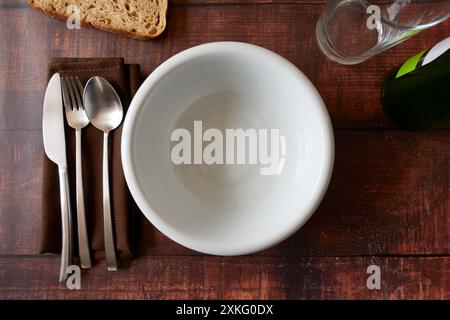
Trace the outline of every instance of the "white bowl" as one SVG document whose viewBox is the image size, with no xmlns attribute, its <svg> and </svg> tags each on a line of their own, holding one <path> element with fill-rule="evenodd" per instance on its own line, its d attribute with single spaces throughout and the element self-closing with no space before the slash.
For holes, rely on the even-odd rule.
<svg viewBox="0 0 450 320">
<path fill-rule="evenodd" d="M 165 235 L 182 245 L 203 253 L 219 255 L 235 255 L 248 254 L 265 249 L 282 241 L 298 230 L 314 212 L 324 195 L 331 175 L 334 158 L 334 143 L 331 123 L 322 99 L 308 78 L 292 64 L 273 52 L 253 45 L 233 42 L 218 42 L 198 46 L 179 53 L 162 64 L 145 80 L 132 101 L 125 120 L 122 139 L 122 160 L 126 179 L 131 193 L 142 212 Z M 171 135 L 175 128 L 192 128 L 194 119 L 203 121 L 203 131 L 208 128 L 227 129 L 278 129 L 284 140 L 284 149 L 279 153 L 282 160 L 275 175 L 261 175 L 260 164 L 175 165 L 171 159 L 172 146 Z"/>
</svg>

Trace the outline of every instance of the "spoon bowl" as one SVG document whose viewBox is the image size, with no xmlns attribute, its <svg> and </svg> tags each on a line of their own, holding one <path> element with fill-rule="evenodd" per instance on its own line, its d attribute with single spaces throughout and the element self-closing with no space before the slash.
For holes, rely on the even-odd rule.
<svg viewBox="0 0 450 320">
<path fill-rule="evenodd" d="M 123 108 L 119 97 L 115 90 L 109 82 L 103 78 L 97 76 L 91 78 L 87 83 L 84 90 L 84 102 L 86 106 L 86 113 L 92 124 L 97 128 L 105 132 L 109 132 L 119 126 L 123 118 Z"/>
</svg>

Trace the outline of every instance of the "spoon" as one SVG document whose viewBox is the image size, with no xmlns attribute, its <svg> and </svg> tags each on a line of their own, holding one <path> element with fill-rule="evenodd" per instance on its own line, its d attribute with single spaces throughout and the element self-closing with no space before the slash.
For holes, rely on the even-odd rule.
<svg viewBox="0 0 450 320">
<path fill-rule="evenodd" d="M 89 79 L 84 89 L 83 98 L 87 116 L 92 124 L 98 129 L 104 131 L 103 148 L 103 205 L 104 227 L 105 253 L 108 271 L 113 271 L 117 270 L 117 264 L 114 241 L 110 201 L 109 180 L 108 149 L 108 138 L 109 132 L 117 128 L 121 123 L 123 116 L 123 110 L 120 98 L 112 86 L 108 81 L 101 77 L 96 76 Z"/>
</svg>

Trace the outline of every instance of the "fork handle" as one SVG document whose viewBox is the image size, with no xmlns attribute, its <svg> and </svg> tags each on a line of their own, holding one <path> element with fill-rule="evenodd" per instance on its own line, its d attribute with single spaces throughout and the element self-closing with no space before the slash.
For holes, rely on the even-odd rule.
<svg viewBox="0 0 450 320">
<path fill-rule="evenodd" d="M 106 132 L 104 133 L 103 154 L 103 203 L 104 225 L 104 231 L 105 253 L 106 258 L 107 262 L 107 267 L 108 271 L 113 271 L 117 270 L 117 262 L 116 258 L 114 240 L 112 220 L 110 200 L 109 182 L 108 147 L 108 133 Z"/>
<path fill-rule="evenodd" d="M 72 258 L 73 258 L 72 251 L 72 235 L 71 212 L 68 180 L 67 167 L 60 166 L 58 171 L 59 171 L 60 196 L 61 206 L 62 232 L 62 246 L 61 259 L 60 274 L 59 281 L 64 282 L 67 278 L 68 274 L 67 272 L 68 266 L 73 263 Z"/>
<path fill-rule="evenodd" d="M 85 207 L 83 185 L 82 161 L 81 138 L 81 130 L 77 128 L 76 133 L 76 192 L 77 214 L 77 222 L 78 236 L 79 252 L 81 267 L 84 268 L 90 268 L 92 264 L 91 263 L 87 230 L 86 221 Z"/>
</svg>

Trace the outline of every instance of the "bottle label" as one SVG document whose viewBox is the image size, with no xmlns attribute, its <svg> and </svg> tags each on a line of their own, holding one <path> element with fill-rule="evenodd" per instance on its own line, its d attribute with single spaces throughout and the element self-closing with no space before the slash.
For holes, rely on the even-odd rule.
<svg viewBox="0 0 450 320">
<path fill-rule="evenodd" d="M 429 63 L 430 63 L 450 49 L 450 37 L 448 37 L 434 46 L 434 47 L 430 49 L 429 53 L 424 57 L 423 64 L 421 65 L 425 65 Z"/>
<path fill-rule="evenodd" d="M 415 55 L 410 58 L 402 65 L 397 73 L 396 78 L 398 78 L 414 70 L 418 67 L 420 67 L 424 56 L 428 51 L 428 49 L 427 49 Z"/>
</svg>

